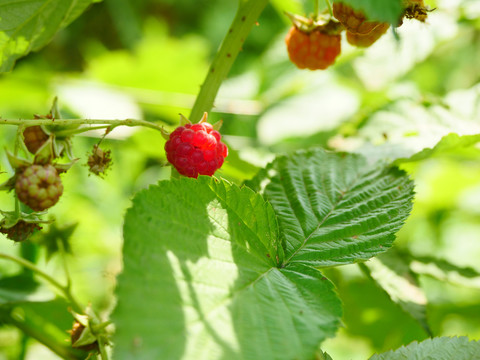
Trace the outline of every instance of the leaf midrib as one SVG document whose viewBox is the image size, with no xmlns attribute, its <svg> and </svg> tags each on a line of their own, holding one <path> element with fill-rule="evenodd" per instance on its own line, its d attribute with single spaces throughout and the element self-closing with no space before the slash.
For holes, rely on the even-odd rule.
<svg viewBox="0 0 480 360">
<path fill-rule="evenodd" d="M 247 283 L 241 288 L 237 289 L 229 294 L 211 309 L 201 317 L 193 321 L 186 324 L 186 326 L 193 326 L 197 323 L 205 320 L 226 303 L 232 301 L 244 291 L 254 285 L 274 269 L 278 269 L 275 263 L 265 263 L 265 259 L 261 258 L 259 254 L 255 251 L 250 251 L 249 254 L 254 255 L 256 259 L 260 259 L 262 263 L 270 267 L 266 271 L 261 273 L 258 277 Z M 259 235 L 246 223 L 242 216 L 239 215 L 235 209 L 230 206 L 224 197 L 212 187 L 210 188 L 213 192 L 222 202 L 226 209 L 228 209 L 236 215 L 237 219 L 241 221 L 245 225 L 246 229 L 258 239 L 262 244 L 264 246 L 260 239 Z M 232 246 L 233 245 L 239 246 L 245 250 L 248 250 L 244 247 L 237 243 L 231 242 Z M 221 226 L 215 219 L 210 216 L 208 217 L 216 223 Z M 240 193 L 243 190 L 239 188 Z M 269 260 L 273 262 L 273 259 Z M 223 226 L 221 227 L 226 230 Z M 185 279 L 182 281 L 186 281 Z"/>
<path fill-rule="evenodd" d="M 221 195 L 211 188 L 214 193 L 214 195 L 218 197 L 222 202 L 225 207 L 225 210 L 229 209 L 233 213 L 235 214 L 237 218 L 253 236 L 257 239 L 259 244 L 263 244 L 262 245 L 268 253 L 270 251 L 261 240 L 260 235 L 256 233 L 254 229 L 251 228 L 243 218 L 235 209 L 228 205 L 226 198 L 221 197 Z M 267 260 L 260 254 L 256 251 L 249 251 L 246 247 L 242 246 L 237 242 L 230 242 L 230 243 L 242 248 L 248 253 L 252 255 L 256 258 L 260 260 L 260 262 L 272 267 L 273 269 L 278 264 L 275 264 L 274 259 Z M 225 230 L 228 233 L 228 229 L 219 224 L 218 221 L 209 215 L 207 216 Z M 240 192 L 243 191 L 239 187 Z"/>
<path fill-rule="evenodd" d="M 300 246 L 288 257 L 283 265 L 284 266 L 288 265 L 291 260 L 295 256 L 307 245 L 308 241 L 322 225 L 326 222 L 331 215 L 333 211 L 335 211 L 342 200 L 350 189 L 355 186 L 357 182 L 364 174 L 359 172 L 355 178 L 352 181 L 350 185 L 348 185 L 342 196 L 338 197 L 335 201 L 335 203 L 331 200 L 329 196 L 327 195 L 332 206 L 330 210 L 323 218 L 317 226 L 311 232 L 304 240 Z M 282 187 L 285 191 L 285 189 L 282 182 Z M 305 235 L 303 228 L 302 227 L 302 231 Z M 302 180 L 304 177 L 302 172 L 302 174 Z"/>
</svg>

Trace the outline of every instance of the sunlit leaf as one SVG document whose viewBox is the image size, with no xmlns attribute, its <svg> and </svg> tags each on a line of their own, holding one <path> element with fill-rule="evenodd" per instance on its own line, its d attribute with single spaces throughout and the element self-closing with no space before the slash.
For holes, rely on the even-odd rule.
<svg viewBox="0 0 480 360">
<path fill-rule="evenodd" d="M 446 337 L 437 337 L 439 338 L 428 339 L 420 343 L 414 342 L 405 347 L 392 351 L 377 355 L 378 354 L 373 355 L 369 360 L 395 360 L 414 359 L 457 360 L 476 360 L 480 359 L 480 341 L 471 341 L 466 337 L 456 337 L 452 338 Z"/>
<path fill-rule="evenodd" d="M 418 257 L 410 255 L 410 266 L 413 271 L 419 274 L 429 275 L 442 281 L 447 281 L 471 287 L 480 288 L 480 273 L 476 270 L 470 267 L 463 267 L 453 264 L 446 260 L 427 256 Z"/>
<path fill-rule="evenodd" d="M 18 58 L 27 54 L 31 51 L 35 51 L 46 45 L 53 37 L 57 31 L 65 27 L 78 17 L 94 0 L 0 0 L 0 72 L 10 71 Z"/>
<path fill-rule="evenodd" d="M 124 232 L 124 269 L 118 280 L 117 294 L 118 303 L 113 315 L 116 326 L 115 339 L 115 359 L 122 359 L 266 359 L 311 359 L 324 339 L 333 335 L 340 322 L 341 306 L 330 282 L 317 270 L 305 264 L 295 263 L 283 266 L 284 256 L 279 237 L 276 217 L 271 206 L 247 187 L 242 188 L 201 176 L 199 180 L 185 179 L 161 182 L 136 196 L 126 218 Z"/>
<path fill-rule="evenodd" d="M 472 146 L 480 141 L 480 135 L 467 135 L 461 136 L 454 133 L 450 133 L 442 138 L 434 147 L 430 148 L 426 148 L 415 154 L 407 158 L 401 158 L 396 160 L 395 163 L 398 164 L 408 162 L 412 162 L 424 160 L 432 157 L 444 154 L 448 154 L 449 152 Z"/>
<path fill-rule="evenodd" d="M 391 249 L 390 251 L 383 254 L 364 263 L 362 267 L 371 277 L 389 296 L 396 303 L 416 320 L 417 320 L 427 333 L 432 337 L 432 333 L 427 322 L 426 311 L 427 298 L 422 288 L 420 286 L 416 274 L 411 271 L 408 265 L 408 259 L 403 258 L 399 253 Z"/>
<path fill-rule="evenodd" d="M 286 241 L 286 261 L 306 263 L 315 266 L 329 266 L 350 263 L 367 259 L 386 250 L 390 247 L 395 238 L 395 234 L 406 219 L 412 207 L 413 184 L 405 173 L 395 168 L 381 165 L 368 165 L 366 159 L 361 156 L 341 153 L 333 153 L 319 149 L 299 152 L 291 156 L 279 157 L 257 176 L 246 184 L 256 190 L 262 190 L 266 198 L 272 205 L 278 217 L 281 233 Z"/>
</svg>

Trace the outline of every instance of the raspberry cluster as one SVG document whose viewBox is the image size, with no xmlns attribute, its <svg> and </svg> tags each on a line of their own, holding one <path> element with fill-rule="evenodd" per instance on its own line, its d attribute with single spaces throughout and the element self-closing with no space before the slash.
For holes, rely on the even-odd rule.
<svg viewBox="0 0 480 360">
<path fill-rule="evenodd" d="M 197 124 L 187 124 L 176 128 L 170 135 L 168 140 L 165 145 L 165 149 L 168 161 L 174 166 L 179 173 L 188 177 L 196 178 L 200 175 L 206 175 L 211 176 L 221 167 L 228 152 L 227 146 L 221 140 L 221 136 L 219 132 L 213 129 L 212 125 L 206 122 L 202 122 Z"/>
<path fill-rule="evenodd" d="M 30 207 L 33 211 L 42 211 L 56 204 L 63 192 L 63 186 L 57 171 L 53 165 L 49 164 L 45 165 L 32 165 L 24 169 L 22 173 L 19 174 L 16 180 L 15 189 L 19 200 Z"/>
<path fill-rule="evenodd" d="M 290 60 L 300 69 L 321 70 L 325 69 L 334 63 L 336 58 L 341 53 L 341 32 L 346 31 L 347 41 L 352 45 L 358 47 L 369 47 L 385 34 L 390 27 L 390 23 L 369 20 L 362 10 L 355 9 L 341 1 L 334 1 L 332 11 L 334 19 L 328 16 L 318 15 L 307 18 L 297 14 L 285 13 L 291 20 L 293 24 L 285 39 Z M 425 22 L 428 12 L 433 11 L 424 5 L 423 0 L 402 0 L 403 8 L 403 13 L 394 26 L 398 27 L 402 25 L 403 18 L 414 19 Z"/>
</svg>

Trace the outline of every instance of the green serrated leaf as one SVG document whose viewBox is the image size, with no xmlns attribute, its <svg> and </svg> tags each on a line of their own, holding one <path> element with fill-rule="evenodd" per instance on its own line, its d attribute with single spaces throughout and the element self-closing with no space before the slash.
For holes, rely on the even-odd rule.
<svg viewBox="0 0 480 360">
<path fill-rule="evenodd" d="M 394 249 L 391 250 L 374 258 L 363 264 L 362 268 L 390 297 L 395 302 L 406 312 L 412 316 L 422 326 L 429 336 L 433 336 L 426 318 L 426 309 L 427 299 L 423 290 L 420 286 L 416 274 L 411 271 L 409 267 L 408 260 Z"/>
<path fill-rule="evenodd" d="M 402 347 L 394 351 L 390 351 L 385 353 L 373 355 L 369 360 L 405 360 L 409 359 L 436 360 L 480 360 L 480 341 L 471 341 L 466 337 L 455 337 L 451 338 L 447 337 L 437 337 L 439 338 L 428 339 L 420 343 L 414 342 L 405 347 Z"/>
<path fill-rule="evenodd" d="M 442 138 L 434 147 L 430 148 L 426 148 L 419 152 L 407 158 L 400 158 L 395 161 L 396 164 L 419 161 L 424 160 L 430 158 L 434 156 L 445 154 L 452 151 L 460 149 L 469 147 L 476 144 L 476 143 L 480 142 L 480 135 L 467 135 L 461 136 L 454 133 L 450 133 Z"/>
<path fill-rule="evenodd" d="M 94 0 L 0 0 L 0 72 L 10 71 L 13 67 L 16 60 L 32 51 L 36 51 L 50 42 L 57 31 L 65 27 L 80 15 Z"/>
<path fill-rule="evenodd" d="M 348 4 L 355 9 L 363 11 L 366 15 L 368 19 L 376 21 L 388 22 L 394 25 L 398 25 L 403 9 L 402 0 L 342 0 L 338 2 L 343 2 Z"/>
<path fill-rule="evenodd" d="M 299 262 L 317 267 L 321 267 L 352 263 L 370 258 L 388 249 L 395 239 L 395 233 L 399 230 L 411 211 L 413 194 L 413 183 L 403 171 L 384 165 L 369 165 L 365 158 L 358 155 L 328 152 L 321 149 L 301 151 L 289 156 L 279 157 L 251 181 L 246 184 L 254 189 L 263 191 L 265 197 L 272 205 L 278 217 L 281 232 L 286 244 L 286 262 Z"/>
<path fill-rule="evenodd" d="M 235 360 L 312 359 L 322 340 L 333 335 L 339 325 L 341 314 L 341 305 L 331 283 L 316 269 L 304 264 L 290 264 L 284 267 L 277 266 L 285 261 L 279 236 L 276 216 L 271 206 L 258 194 L 249 189 L 201 176 L 198 180 L 185 178 L 162 182 L 136 195 L 126 217 L 124 229 L 124 270 L 118 279 L 117 294 L 118 302 L 112 317 L 116 327 L 115 337 L 115 359 L 231 359 Z"/>
</svg>

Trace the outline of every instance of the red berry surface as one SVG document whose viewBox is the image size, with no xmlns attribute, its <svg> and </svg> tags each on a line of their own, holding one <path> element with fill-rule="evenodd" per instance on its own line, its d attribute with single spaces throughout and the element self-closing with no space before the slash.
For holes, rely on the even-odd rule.
<svg viewBox="0 0 480 360">
<path fill-rule="evenodd" d="M 332 35 L 324 33 L 319 30 L 314 30 L 308 33 L 302 31 L 293 25 L 285 39 L 290 60 L 300 69 L 321 70 L 325 69 L 334 63 L 336 58 L 341 53 L 341 39 L 340 35 Z"/>
<path fill-rule="evenodd" d="M 32 165 L 26 168 L 16 179 L 15 189 L 19 200 L 35 211 L 42 211 L 56 204 L 63 192 L 63 186 L 60 178 L 54 166 L 48 164 L 46 165 Z"/>
<path fill-rule="evenodd" d="M 338 21 L 346 28 L 346 30 L 353 34 L 359 34 L 364 35 L 368 34 L 381 24 L 380 22 L 367 20 L 365 14 L 361 11 L 354 10 L 352 7 L 341 2 L 335 2 L 333 5 L 333 14 Z"/>
<path fill-rule="evenodd" d="M 221 136 L 219 132 L 213 129 L 212 125 L 208 123 L 200 123 L 196 124 L 188 124 L 184 126 L 180 126 L 173 131 L 165 145 L 165 149 L 168 161 L 173 165 L 180 174 L 190 177 L 196 178 L 200 175 L 206 175 L 211 176 L 221 167 L 228 152 L 227 146 L 221 140 Z"/>
</svg>

